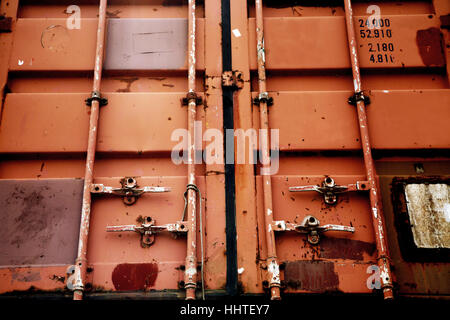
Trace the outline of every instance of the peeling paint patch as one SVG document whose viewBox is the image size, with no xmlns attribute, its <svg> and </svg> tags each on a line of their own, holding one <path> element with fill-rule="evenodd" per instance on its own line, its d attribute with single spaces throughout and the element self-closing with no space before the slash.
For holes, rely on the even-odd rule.
<svg viewBox="0 0 450 320">
<path fill-rule="evenodd" d="M 33 282 L 41 280 L 40 272 L 38 272 L 28 271 L 24 273 L 22 272 L 13 272 L 11 276 L 13 281 L 24 282 Z"/>
<path fill-rule="evenodd" d="M 240 33 L 239 29 L 233 29 L 232 31 L 234 36 L 238 38 L 241 37 L 241 33 Z"/>
<path fill-rule="evenodd" d="M 130 264 L 124 263 L 126 264 L 120 264 L 116 266 L 112 274 L 112 281 L 116 290 L 121 291 L 127 291 L 144 290 L 148 288 L 153 286 L 155 282 L 158 275 L 158 264 L 154 263 Z"/>
<path fill-rule="evenodd" d="M 320 257 L 330 259 L 340 259 L 363 260 L 363 253 L 365 253 L 370 256 L 371 256 L 375 253 L 376 247 L 375 243 L 367 242 L 356 240 L 341 238 L 333 238 L 323 237 L 320 243 Z"/>
</svg>

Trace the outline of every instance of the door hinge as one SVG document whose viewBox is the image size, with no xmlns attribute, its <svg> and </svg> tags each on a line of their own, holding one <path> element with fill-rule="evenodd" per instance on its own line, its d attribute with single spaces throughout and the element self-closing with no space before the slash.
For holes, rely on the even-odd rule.
<svg viewBox="0 0 450 320">
<path fill-rule="evenodd" d="M 227 87 L 231 87 L 235 89 L 241 89 L 244 87 L 244 83 L 243 74 L 241 71 L 226 71 L 222 73 L 222 86 Z"/>
</svg>

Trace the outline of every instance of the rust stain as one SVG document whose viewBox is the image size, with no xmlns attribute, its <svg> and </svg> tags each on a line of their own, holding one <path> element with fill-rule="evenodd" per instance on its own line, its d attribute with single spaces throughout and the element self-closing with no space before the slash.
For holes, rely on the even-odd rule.
<svg viewBox="0 0 450 320">
<path fill-rule="evenodd" d="M 358 240 L 347 239 L 343 238 L 332 238 L 322 237 L 320 244 L 320 251 L 319 256 L 320 258 L 337 259 L 363 260 L 363 253 L 365 252 L 370 256 L 375 253 L 376 247 L 374 243 L 366 242 Z"/>
<path fill-rule="evenodd" d="M 11 275 L 11 277 L 13 281 L 24 282 L 33 282 L 41 280 L 40 272 L 39 271 L 37 272 L 28 271 L 25 273 L 17 272 L 13 272 Z"/>
<path fill-rule="evenodd" d="M 416 42 L 419 49 L 419 52 L 423 62 L 426 66 L 437 65 L 444 65 L 445 63 L 444 53 L 443 46 L 443 40 L 442 35 L 439 29 L 434 27 L 428 29 L 422 30 L 418 30 L 416 36 Z"/>
<path fill-rule="evenodd" d="M 288 286 L 294 289 L 311 291 L 316 292 L 337 291 L 339 286 L 339 279 L 334 269 L 334 263 L 327 261 L 306 261 L 301 260 L 297 261 L 291 261 L 286 263 L 285 270 L 285 281 Z"/>
<path fill-rule="evenodd" d="M 133 77 L 131 78 L 126 78 L 116 79 L 127 84 L 127 87 L 116 90 L 116 92 L 130 92 L 131 90 L 131 85 L 136 81 L 140 79 L 137 77 Z"/>
<path fill-rule="evenodd" d="M 124 263 L 126 264 L 120 264 L 116 266 L 112 274 L 112 281 L 116 290 L 121 291 L 129 291 L 144 290 L 148 288 L 153 286 L 155 282 L 158 275 L 158 265 L 154 263 L 130 264 Z"/>
<path fill-rule="evenodd" d="M 120 10 L 116 10 L 112 12 L 107 11 L 106 14 L 107 17 L 110 18 L 120 18 L 119 13 L 123 12 Z"/>
</svg>

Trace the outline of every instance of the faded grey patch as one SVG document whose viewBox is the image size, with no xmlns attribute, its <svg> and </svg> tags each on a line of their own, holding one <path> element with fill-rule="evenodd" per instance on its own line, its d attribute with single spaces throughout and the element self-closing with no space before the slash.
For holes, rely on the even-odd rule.
<svg viewBox="0 0 450 320">
<path fill-rule="evenodd" d="M 47 180 L 0 180 L 0 265 L 5 266 L 53 264 L 65 264 L 72 263 L 76 257 L 81 210 L 83 179 L 49 179 Z"/>
<path fill-rule="evenodd" d="M 405 188 L 405 193 L 409 217 L 411 225 L 414 241 L 417 247 L 422 248 L 450 248 L 450 186 L 443 184 L 408 184 Z"/>
<path fill-rule="evenodd" d="M 163 69 L 174 70 L 182 68 L 186 64 L 187 58 L 187 19 L 179 18 L 168 18 L 164 19 L 108 19 L 108 33 L 106 45 L 107 44 L 104 68 L 111 70 L 158 70 Z"/>
</svg>

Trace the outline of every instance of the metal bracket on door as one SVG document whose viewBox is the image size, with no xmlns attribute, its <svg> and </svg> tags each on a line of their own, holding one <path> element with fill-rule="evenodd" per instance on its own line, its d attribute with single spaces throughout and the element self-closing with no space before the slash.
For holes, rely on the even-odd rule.
<svg viewBox="0 0 450 320">
<path fill-rule="evenodd" d="M 100 106 L 104 106 L 108 104 L 108 99 L 102 97 L 100 92 L 98 91 L 93 91 L 91 94 L 91 96 L 85 100 L 86 105 L 88 106 L 92 106 L 92 101 L 98 101 Z"/>
<path fill-rule="evenodd" d="M 259 105 L 261 102 L 266 103 L 267 106 L 272 106 L 274 102 L 272 97 L 270 97 L 268 92 L 263 92 L 258 95 L 258 96 L 253 99 L 253 104 L 255 105 Z"/>
<path fill-rule="evenodd" d="M 155 221 L 149 216 L 144 218 L 144 222 L 140 226 L 132 225 L 109 226 L 105 227 L 107 232 L 135 232 L 141 235 L 141 245 L 143 248 L 147 248 L 151 246 L 154 242 L 156 233 L 165 232 L 163 231 L 169 232 L 175 234 L 187 233 L 190 228 L 189 226 L 189 222 L 183 221 L 179 221 L 175 223 L 171 224 L 167 224 L 159 226 L 155 225 Z"/>
<path fill-rule="evenodd" d="M 188 92 L 185 98 L 184 96 L 181 100 L 183 106 L 188 106 L 188 104 L 192 101 L 194 101 L 196 105 L 202 105 L 203 103 L 203 98 L 195 93 L 196 92 Z"/>
<path fill-rule="evenodd" d="M 369 105 L 371 102 L 370 97 L 366 95 L 365 96 L 363 91 L 358 91 L 360 92 L 355 93 L 351 96 L 348 99 L 348 103 L 354 106 L 356 106 L 358 101 L 362 101 L 366 104 L 364 105 Z"/>
<path fill-rule="evenodd" d="M 273 221 L 271 226 L 272 230 L 277 232 L 286 231 L 294 231 L 300 233 L 307 234 L 307 239 L 309 243 L 315 245 L 319 243 L 320 239 L 320 234 L 331 231 L 341 231 L 354 233 L 355 229 L 354 227 L 339 225 L 332 224 L 322 225 L 321 227 L 319 220 L 313 216 L 309 215 L 304 218 L 301 224 L 297 224 L 284 221 Z"/>
<path fill-rule="evenodd" d="M 119 196 L 123 197 L 123 200 L 126 205 L 131 205 L 136 202 L 138 197 L 145 193 L 158 193 L 169 192 L 172 190 L 167 187 L 160 187 L 146 186 L 139 189 L 136 179 L 132 177 L 126 177 L 120 180 L 122 188 L 117 188 L 105 186 L 102 184 L 91 184 L 91 193 L 98 194 L 110 194 Z"/>
<path fill-rule="evenodd" d="M 322 186 L 318 185 L 314 185 L 300 186 L 289 187 L 289 192 L 299 192 L 314 191 L 323 194 L 325 203 L 331 205 L 337 204 L 337 194 L 341 193 L 353 191 L 367 191 L 371 188 L 368 181 L 357 181 L 356 184 L 340 185 L 336 185 L 334 180 L 330 177 L 326 177 L 323 182 Z"/>
</svg>

